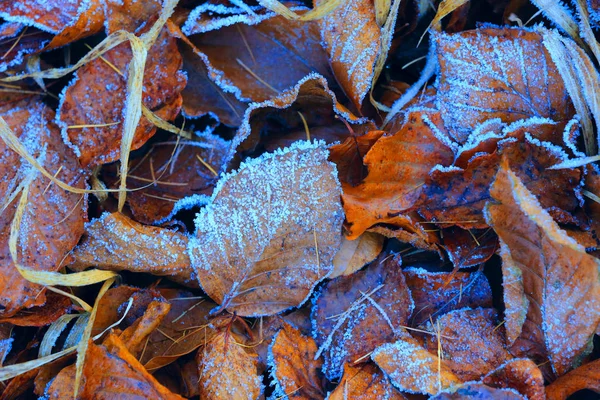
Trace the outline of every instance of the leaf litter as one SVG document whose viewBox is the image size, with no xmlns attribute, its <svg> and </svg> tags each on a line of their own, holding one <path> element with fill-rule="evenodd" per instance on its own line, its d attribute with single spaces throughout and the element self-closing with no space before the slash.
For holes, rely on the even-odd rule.
<svg viewBox="0 0 600 400">
<path fill-rule="evenodd" d="M 484 1 L 289 1 L 110 1 L 0 2 L 0 164 L 5 172 L 0 182 L 0 377 L 2 398 L 231 398 L 366 399 L 443 398 L 577 399 L 582 390 L 598 392 L 598 339 L 600 316 L 598 268 L 598 117 L 598 6 L 595 1 L 553 2 L 501 2 L 491 7 Z"/>
</svg>

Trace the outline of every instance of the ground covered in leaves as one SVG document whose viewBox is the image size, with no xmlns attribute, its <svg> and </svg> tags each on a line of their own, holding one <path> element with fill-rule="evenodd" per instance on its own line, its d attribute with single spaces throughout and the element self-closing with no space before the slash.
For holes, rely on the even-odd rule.
<svg viewBox="0 0 600 400">
<path fill-rule="evenodd" d="M 182 399 L 595 399 L 600 397 L 600 172 L 597 166 L 600 119 L 600 43 L 600 3 L 595 0 L 434 0 L 317 0 L 313 3 L 270 0 L 45 0 L 0 0 L 0 399 Z"/>
</svg>

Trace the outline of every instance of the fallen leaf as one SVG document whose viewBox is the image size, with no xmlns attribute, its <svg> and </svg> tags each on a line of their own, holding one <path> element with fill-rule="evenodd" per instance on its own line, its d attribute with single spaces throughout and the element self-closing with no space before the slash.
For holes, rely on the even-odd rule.
<svg viewBox="0 0 600 400">
<path fill-rule="evenodd" d="M 116 335 L 110 334 L 101 346 L 90 343 L 87 348 L 86 361 L 83 367 L 83 376 L 78 398 L 113 399 L 117 396 L 129 397 L 133 396 L 150 399 L 184 399 L 173 393 L 156 381 L 131 354 L 121 340 Z M 62 370 L 50 384 L 46 391 L 47 399 L 57 399 L 72 398 L 74 392 L 75 366 L 73 365 Z"/>
<path fill-rule="evenodd" d="M 540 33 L 524 28 L 503 28 L 487 27 L 455 34 L 435 33 L 434 38 L 440 69 L 436 104 L 441 113 L 445 126 L 452 137 L 459 143 L 463 143 L 473 128 L 483 121 L 499 117 L 504 122 L 511 122 L 532 117 L 543 117 L 566 123 L 574 115 L 574 110 L 566 92 L 562 79 L 543 44 Z M 540 72 L 532 74 L 531 70 Z"/>
<path fill-rule="evenodd" d="M 440 391 L 463 382 L 450 370 L 445 361 L 427 351 L 413 338 L 405 331 L 400 340 L 393 343 L 387 343 L 380 346 L 373 351 L 371 358 L 383 371 L 397 389 L 403 392 L 435 395 Z"/>
<path fill-rule="evenodd" d="M 276 335 L 269 349 L 269 365 L 275 385 L 273 396 L 295 399 L 323 399 L 325 395 L 318 372 L 323 364 L 321 359 L 314 359 L 317 351 L 317 346 L 314 340 L 301 334 L 299 330 L 286 323 Z"/>
<path fill-rule="evenodd" d="M 368 267 L 351 275 L 339 277 L 327 283 L 315 299 L 311 319 L 313 323 L 313 336 L 319 346 L 319 353 L 324 355 L 323 373 L 331 380 L 341 377 L 344 363 L 353 364 L 368 360 L 368 356 L 377 346 L 395 339 L 399 334 L 402 326 L 406 326 L 413 309 L 412 299 L 400 267 L 401 262 L 398 256 L 394 257 L 383 254 Z"/>
<path fill-rule="evenodd" d="M 409 114 L 400 130 L 389 136 L 383 136 L 375 143 L 364 157 L 364 163 L 368 170 L 368 174 L 362 183 L 354 187 L 347 184 L 343 185 L 343 199 L 346 216 L 346 224 L 350 239 L 356 238 L 366 230 L 376 224 L 394 225 L 402 220 L 401 213 L 412 207 L 419 196 L 431 168 L 438 164 L 449 165 L 454 157 L 452 150 L 447 144 L 448 140 L 440 130 L 441 122 L 439 113 L 433 112 L 414 112 Z"/>
<path fill-rule="evenodd" d="M 71 299 L 65 296 L 52 292 L 45 293 L 46 299 L 46 303 L 41 306 L 28 308 L 30 309 L 20 311 L 11 317 L 5 318 L 0 317 L 0 324 L 9 323 L 16 326 L 31 326 L 40 327 L 48 325 L 52 323 L 62 315 L 69 312 L 71 310 L 72 304 Z"/>
<path fill-rule="evenodd" d="M 334 269 L 329 278 L 332 279 L 337 277 L 350 275 L 358 270 L 376 258 L 383 248 L 383 244 L 385 239 L 383 236 L 365 231 L 357 240 L 349 240 L 343 237 L 341 246 L 333 260 Z"/>
<path fill-rule="evenodd" d="M 546 397 L 546 392 L 544 386 L 544 379 L 542 373 L 535 363 L 529 359 L 513 359 L 507 361 L 496 369 L 490 372 L 482 379 L 482 383 L 494 388 L 511 388 L 517 391 L 529 400 L 544 400 Z"/>
<path fill-rule="evenodd" d="M 443 230 L 443 242 L 445 250 L 447 251 L 448 257 L 453 264 L 455 269 L 472 267 L 484 263 L 494 255 L 498 247 L 498 239 L 492 229 L 469 231 L 455 227 L 452 227 L 447 229 Z"/>
<path fill-rule="evenodd" d="M 343 216 L 339 200 L 340 190 L 335 171 L 335 166 L 327 161 L 328 154 L 322 143 L 300 142 L 289 148 L 265 155 L 242 164 L 238 171 L 227 175 L 220 180 L 210 203 L 198 213 L 195 222 L 197 235 L 189 241 L 189 251 L 194 269 L 204 291 L 224 309 L 242 316 L 271 315 L 302 304 L 311 293 L 314 286 L 333 270 L 332 260 L 340 245 L 339 231 Z"/>
<path fill-rule="evenodd" d="M 225 27 L 216 20 L 213 25 L 208 22 L 199 27 L 194 26 L 194 20 L 199 16 L 193 11 L 182 30 L 198 50 L 197 55 L 203 59 L 211 79 L 226 92 L 234 93 L 237 99 L 243 101 L 262 102 L 292 87 L 304 77 L 314 72 L 326 77 L 332 81 L 327 55 L 321 45 L 318 23 L 314 22 L 292 21 L 271 12 L 263 13 L 260 19 L 255 19 L 249 24 L 244 23 L 244 18 L 236 18 Z"/>
<path fill-rule="evenodd" d="M 549 359 L 553 370 L 560 376 L 567 372 L 585 357 L 591 344 L 591 339 L 600 321 L 600 284 L 598 280 L 598 260 L 586 254 L 584 248 L 571 239 L 560 228 L 518 177 L 504 163 L 497 176 L 490 194 L 496 202 L 490 202 L 486 207 L 486 219 L 500 237 L 500 252 L 503 262 L 505 314 L 508 343 L 512 345 L 511 351 L 518 356 L 524 355 L 525 350 L 530 357 Z"/>
<path fill-rule="evenodd" d="M 392 386 L 390 382 L 377 366 L 370 362 L 368 363 L 360 364 L 354 367 L 347 364 L 344 365 L 344 374 L 335 390 L 329 394 L 328 400 L 343 400 L 347 399 L 362 400 L 371 400 L 384 398 L 391 400 L 403 400 L 407 398 L 403 395 Z"/>
<path fill-rule="evenodd" d="M 119 338 L 127 349 L 136 359 L 140 358 L 142 352 L 146 347 L 149 337 L 153 332 L 161 323 L 171 308 L 171 304 L 164 299 L 159 298 L 152 301 L 148 306 L 143 315 L 136 320 L 133 324 L 125 329 L 119 336 Z"/>
<path fill-rule="evenodd" d="M 341 143 L 330 146 L 330 160 L 336 164 L 338 171 L 338 176 L 341 182 L 353 186 L 358 185 L 366 176 L 368 172 L 367 168 L 363 162 L 363 158 L 371 148 L 385 133 L 385 131 L 376 130 L 371 131 L 359 136 L 352 136 L 347 138 Z"/>
<path fill-rule="evenodd" d="M 0 54 L 2 54 L 2 58 L 0 58 L 0 71 L 3 72 L 23 65 L 26 58 L 33 54 L 37 54 L 45 48 L 52 38 L 51 34 L 37 29 L 28 27 L 24 24 L 16 22 L 5 22 L 0 24 Z"/>
<path fill-rule="evenodd" d="M 437 253 L 442 257 L 439 246 L 440 242 L 439 237 L 437 234 L 438 229 L 428 229 L 428 225 L 415 211 L 404 214 L 395 215 L 393 226 L 386 224 L 377 224 L 367 230 L 370 232 L 377 233 L 389 238 L 395 238 L 401 242 L 408 243 L 416 248 Z"/>
<path fill-rule="evenodd" d="M 464 382 L 478 380 L 486 374 L 499 366 L 510 356 L 505 347 L 505 340 L 502 329 L 498 329 L 497 313 L 492 309 L 471 309 L 466 308 L 458 310 L 451 311 L 438 318 L 434 324 L 427 324 L 426 331 L 435 332 L 435 335 L 427 335 L 425 339 L 425 346 L 432 354 L 441 350 L 443 359 L 456 376 Z"/>
<path fill-rule="evenodd" d="M 478 383 L 471 383 L 460 387 L 454 391 L 450 390 L 439 394 L 430 398 L 437 400 L 450 400 L 479 399 L 502 400 L 523 400 L 527 399 L 515 391 L 510 389 L 497 389 Z"/>
<path fill-rule="evenodd" d="M 584 365 L 583 365 L 559 378 L 546 387 L 546 398 L 549 400 L 560 400 L 568 398 L 577 392 L 584 389 L 590 390 L 596 393 L 600 393 L 600 360 L 596 360 Z"/>
<path fill-rule="evenodd" d="M 128 43 L 124 43 L 104 53 L 103 57 L 89 62 L 78 70 L 75 77 L 63 91 L 59 107 L 58 119 L 63 135 L 77 154 L 83 166 L 91 167 L 119 159 L 124 118 L 122 114 L 125 106 L 128 65 L 133 55 Z M 154 44 L 149 51 L 144 71 L 143 104 L 163 120 L 171 120 L 176 117 L 181 106 L 182 98 L 180 93 L 186 82 L 185 76 L 181 70 L 182 60 L 177 47 L 176 39 L 170 35 L 167 29 L 163 28 Z M 139 148 L 156 132 L 156 128 L 143 116 L 136 130 L 132 145 L 132 150 Z"/>
<path fill-rule="evenodd" d="M 431 320 L 435 321 L 439 316 L 450 311 L 468 307 L 474 308 L 479 307 L 487 308 L 492 306 L 492 293 L 487 279 L 482 272 L 475 272 L 471 273 L 465 272 L 430 272 L 425 269 L 417 267 L 411 267 L 403 271 L 415 305 L 415 310 L 412 317 L 413 325 L 418 326 L 424 322 Z"/>
<path fill-rule="evenodd" d="M 2 248 L 2 255 L 0 261 L 0 305 L 2 317 L 10 317 L 23 308 L 45 305 L 44 287 L 25 280 L 15 266 L 9 251 L 8 241 L 12 222 L 23 186 L 28 186 L 28 196 L 18 236 L 18 261 L 22 267 L 40 271 L 56 271 L 60 269 L 63 258 L 77 243 L 83 232 L 84 222 L 86 218 L 86 200 L 83 195 L 65 191 L 46 178 L 16 153 L 9 149 L 5 142 L 0 141 L 0 163 L 3 167 L 4 178 L 0 184 L 0 195 L 3 211 L 0 217 L 0 241 Z M 78 188 L 84 188 L 87 172 L 81 169 L 76 157 L 63 143 L 58 128 L 53 124 L 54 112 L 42 103 L 33 99 L 17 105 L 8 105 L 9 109 L 0 109 L 0 115 L 12 129 L 18 139 L 46 170 L 53 174 L 60 180 Z"/>
<path fill-rule="evenodd" d="M 132 220 L 120 213 L 104 213 L 101 217 L 86 224 L 84 237 L 79 245 L 73 251 L 69 268 L 80 271 L 92 265 L 100 269 L 116 271 L 128 270 L 134 272 L 143 272 L 166 277 L 173 280 L 192 287 L 197 286 L 187 251 L 188 238 L 183 234 L 163 228 L 142 225 Z"/>
<path fill-rule="evenodd" d="M 8 323 L 2 323 L 0 326 L 0 366 L 2 366 L 6 357 L 11 350 L 14 339 L 11 337 L 12 335 L 13 326 Z"/>
<path fill-rule="evenodd" d="M 244 348 L 236 339 L 235 334 L 229 334 L 225 331 L 216 335 L 199 351 L 197 356 L 199 372 L 199 387 L 200 399 L 214 400 L 226 398 L 231 399 L 256 399 L 263 393 L 262 379 L 257 372 L 256 354 L 249 348 Z"/>
</svg>

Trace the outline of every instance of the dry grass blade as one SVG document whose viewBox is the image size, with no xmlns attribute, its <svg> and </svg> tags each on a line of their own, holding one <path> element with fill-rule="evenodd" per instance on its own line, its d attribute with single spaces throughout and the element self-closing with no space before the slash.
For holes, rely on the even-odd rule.
<svg viewBox="0 0 600 400">
<path fill-rule="evenodd" d="M 458 8 L 467 3 L 470 0 L 445 0 L 440 3 L 435 16 L 431 22 L 429 26 L 424 32 L 420 38 L 418 42 L 417 47 L 419 46 L 426 33 L 428 32 L 429 28 L 431 28 L 438 32 L 440 32 L 442 28 L 441 25 L 441 21 L 444 17 L 448 15 L 454 11 Z"/>
<path fill-rule="evenodd" d="M 44 336 L 40 345 L 38 358 L 42 358 L 50 355 L 51 351 L 62 332 L 63 332 L 69 323 L 75 318 L 81 316 L 77 314 L 65 314 L 60 317 L 54 322 L 50 326 Z"/>
<path fill-rule="evenodd" d="M 577 0 L 575 3 L 577 8 L 577 12 L 579 16 L 580 22 L 580 33 L 583 39 L 589 46 L 597 61 L 600 61 L 600 46 L 597 41 L 593 32 L 590 24 L 589 13 L 587 8 L 588 6 L 584 0 Z"/>
<path fill-rule="evenodd" d="M 538 7 L 547 17 L 581 45 L 585 45 L 584 44 L 579 35 L 579 28 L 575 18 L 571 15 L 569 10 L 564 6 L 562 2 L 554 0 L 532 0 L 532 3 Z"/>
<path fill-rule="evenodd" d="M 272 11 L 288 19 L 306 21 L 314 20 L 322 18 L 330 13 L 343 3 L 343 0 L 327 0 L 318 6 L 307 12 L 301 15 L 296 13 L 280 2 L 276 0 L 258 0 L 259 4 Z"/>
</svg>

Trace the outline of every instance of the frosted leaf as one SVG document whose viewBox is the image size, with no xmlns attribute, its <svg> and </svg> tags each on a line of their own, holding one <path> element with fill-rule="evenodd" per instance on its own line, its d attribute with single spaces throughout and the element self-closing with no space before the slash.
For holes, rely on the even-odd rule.
<svg viewBox="0 0 600 400">
<path fill-rule="evenodd" d="M 584 248 L 568 236 L 556 223 L 535 197 L 515 174 L 504 164 L 496 178 L 491 194 L 496 203 L 490 202 L 486 207 L 486 219 L 496 232 L 503 244 L 503 268 L 514 270 L 504 278 L 518 277 L 517 282 L 505 281 L 504 286 L 515 285 L 521 288 L 504 292 L 507 315 L 522 315 L 518 320 L 507 327 L 509 338 L 516 338 L 510 351 L 519 356 L 527 350 L 527 356 L 538 362 L 543 362 L 548 358 L 554 372 L 561 376 L 579 362 L 590 350 L 591 339 L 600 321 L 600 282 L 598 278 L 599 261 L 586 253 Z M 522 316 L 526 302 L 527 306 L 524 322 Z M 521 292 L 519 297 L 506 297 Z"/>
<path fill-rule="evenodd" d="M 35 270 L 56 271 L 60 268 L 64 257 L 77 243 L 83 233 L 87 204 L 87 196 L 66 191 L 54 184 L 9 148 L 4 141 L 0 141 L 0 162 L 3 178 L 0 182 L 0 197 L 3 209 L 0 214 L 0 294 L 1 316 L 11 316 L 20 309 L 43 305 L 45 301 L 44 287 L 25 280 L 17 270 L 10 255 L 8 243 L 11 225 L 23 187 L 29 185 L 29 191 L 17 242 L 18 260 L 21 266 Z M 88 172 L 82 170 L 75 156 L 63 143 L 58 129 L 52 122 L 55 113 L 37 99 L 0 107 L 0 114 L 30 154 L 48 171 L 61 181 L 81 189 L 85 188 Z"/>
<path fill-rule="evenodd" d="M 411 337 L 408 333 L 404 332 L 400 340 L 382 345 L 374 350 L 371 356 L 372 360 L 381 368 L 397 389 L 403 392 L 435 395 L 440 391 L 459 384 L 463 382 L 449 369 L 444 361 L 426 350 L 417 340 Z"/>
<path fill-rule="evenodd" d="M 196 232 L 189 245 L 189 253 L 201 286 L 210 297 L 229 311 L 245 316 L 271 315 L 302 304 L 319 281 L 328 276 L 333 268 L 332 260 L 340 245 L 340 231 L 343 215 L 339 199 L 340 189 L 335 166 L 327 161 L 328 154 L 323 143 L 298 142 L 290 147 L 243 163 L 238 170 L 221 178 L 213 195 L 212 202 L 199 212 L 195 220 Z"/>
<path fill-rule="evenodd" d="M 440 66 L 437 84 L 438 88 L 437 105 L 442 114 L 446 127 L 457 142 L 464 143 L 474 127 L 486 120 L 499 118 L 504 122 L 510 122 L 531 117 L 542 117 L 565 122 L 573 116 L 574 112 L 561 78 L 543 44 L 541 34 L 522 28 L 503 28 L 487 27 L 450 35 L 441 33 L 435 35 L 436 49 Z"/>
<path fill-rule="evenodd" d="M 11 331 L 12 333 L 13 326 L 9 324 L 0 324 L 0 366 L 2 366 L 4 362 L 6 357 L 12 348 L 12 344 L 14 340 L 11 336 Z"/>
<path fill-rule="evenodd" d="M 600 360 L 596 359 L 597 360 L 587 363 L 559 378 L 546 387 L 546 398 L 549 400 L 559 400 L 571 398 L 577 396 L 577 392 L 581 390 L 587 389 L 597 393 L 600 391 Z"/>
<path fill-rule="evenodd" d="M 24 29 L 27 29 L 27 25 L 14 22 L 6 22 L 0 25 L 0 54 L 5 54 L 0 61 L 0 72 L 4 72 L 12 67 L 16 67 L 23 64 L 28 56 L 40 52 L 51 40 L 51 35 L 45 32 L 40 31 L 34 32 L 30 29 L 27 35 L 23 34 Z"/>
<path fill-rule="evenodd" d="M 492 294 L 490 286 L 484 274 L 480 272 L 469 273 L 465 272 L 430 272 L 420 267 L 412 267 L 404 270 L 404 274 L 415 304 L 415 311 L 412 319 L 415 326 L 430 320 L 435 321 L 437 317 L 455 309 L 466 307 L 492 307 Z"/>
<path fill-rule="evenodd" d="M 317 346 L 313 338 L 302 335 L 300 331 L 286 322 L 276 335 L 269 349 L 268 358 L 268 365 L 271 370 L 270 374 L 275 388 L 272 398 L 307 399 L 324 398 L 324 393 L 319 372 L 322 365 L 322 359 L 315 360 L 315 355 L 317 351 Z"/>
<path fill-rule="evenodd" d="M 546 400 L 544 384 L 544 379 L 542 373 L 535 363 L 529 359 L 518 358 L 509 360 L 494 370 L 488 373 L 481 381 L 486 385 L 497 388 L 511 388 L 517 391 L 530 400 Z"/>
<path fill-rule="evenodd" d="M 360 364 L 356 366 L 344 365 L 344 374 L 334 391 L 329 394 L 327 400 L 344 400 L 348 399 L 359 400 L 370 400 L 374 399 L 389 400 L 403 400 L 407 398 L 395 389 L 382 371 L 374 363 L 370 362 L 365 364 Z"/>
<path fill-rule="evenodd" d="M 119 213 L 104 213 L 101 217 L 86 224 L 85 234 L 83 240 L 73 251 L 72 256 L 73 260 L 69 267 L 76 270 L 82 270 L 87 267 L 94 266 L 100 269 L 116 271 L 129 270 L 127 271 L 149 273 L 159 276 L 163 276 L 189 286 L 196 286 L 195 276 L 187 252 L 188 238 L 184 235 L 164 228 L 145 226 L 138 223 Z"/>
<path fill-rule="evenodd" d="M 200 398 L 210 400 L 233 399 L 240 399 L 255 400 L 263 393 L 262 377 L 258 374 L 256 355 L 250 347 L 242 347 L 235 334 L 225 331 L 215 335 L 197 354 L 198 365 Z"/>
<path fill-rule="evenodd" d="M 319 355 L 323 353 L 324 359 L 323 373 L 331 380 L 341 377 L 344 363 L 353 363 L 366 361 L 366 356 L 377 346 L 395 339 L 400 333 L 401 327 L 406 325 L 414 307 L 410 293 L 401 270 L 399 257 L 382 256 L 364 269 L 348 276 L 341 276 L 327 283 L 315 299 L 311 318 L 313 326 L 313 336 L 319 346 Z"/>
<path fill-rule="evenodd" d="M 425 340 L 425 346 L 431 353 L 436 354 L 440 345 L 443 357 L 448 367 L 463 381 L 477 380 L 500 365 L 510 356 L 505 347 L 505 342 L 502 329 L 498 329 L 497 312 L 492 309 L 473 309 L 465 308 L 459 310 L 451 311 L 438 318 L 434 324 L 428 323 L 425 329 L 430 332 L 435 332 L 435 335 L 426 335 Z"/>
<path fill-rule="evenodd" d="M 468 383 L 463 386 L 451 388 L 431 398 L 431 400 L 462 400 L 477 399 L 500 400 L 528 400 L 514 389 L 498 389 L 490 387 L 480 383 Z"/>
<path fill-rule="evenodd" d="M 469 231 L 456 227 L 452 227 L 444 230 L 442 234 L 444 247 L 450 260 L 456 269 L 472 267 L 484 263 L 494 255 L 498 247 L 498 239 L 492 230 L 473 230 Z"/>
<path fill-rule="evenodd" d="M 374 260 L 382 250 L 385 237 L 381 235 L 369 232 L 365 232 L 357 240 L 349 240 L 342 236 L 342 244 L 333 261 L 334 266 L 334 270 L 329 278 L 332 279 L 336 277 L 350 275 L 360 269 L 368 263 Z"/>
</svg>

